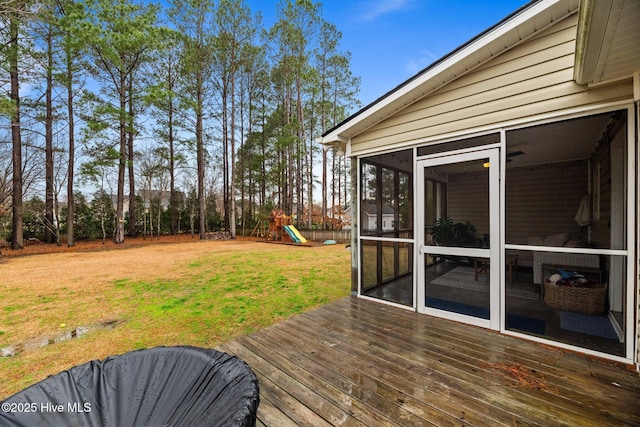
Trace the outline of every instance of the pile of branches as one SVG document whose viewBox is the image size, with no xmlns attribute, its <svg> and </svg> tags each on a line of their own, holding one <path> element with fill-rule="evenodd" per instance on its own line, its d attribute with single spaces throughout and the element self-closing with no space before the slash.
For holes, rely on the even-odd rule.
<svg viewBox="0 0 640 427">
<path fill-rule="evenodd" d="M 227 231 L 218 231 L 214 232 L 206 232 L 205 235 L 206 240 L 231 240 L 232 238 L 231 233 Z"/>
</svg>

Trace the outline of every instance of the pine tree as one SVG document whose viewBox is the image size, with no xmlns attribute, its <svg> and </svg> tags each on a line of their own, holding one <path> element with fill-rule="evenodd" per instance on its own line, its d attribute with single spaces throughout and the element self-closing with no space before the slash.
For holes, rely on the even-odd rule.
<svg viewBox="0 0 640 427">
<path fill-rule="evenodd" d="M 105 0 L 94 0 L 90 7 L 93 12 L 91 17 L 92 33 L 90 40 L 95 67 L 95 77 L 103 84 L 101 93 L 102 97 L 96 98 L 99 102 L 99 106 L 95 112 L 104 117 L 94 117 L 100 121 L 95 128 L 103 130 L 107 126 L 105 120 L 112 120 L 117 134 L 119 156 L 116 213 L 117 218 L 114 242 L 118 244 L 125 243 L 124 193 L 125 175 L 128 165 L 132 165 L 133 151 L 133 138 L 135 134 L 134 109 L 135 96 L 134 91 L 134 79 L 141 66 L 148 60 L 150 52 L 157 47 L 157 42 L 162 39 L 160 30 L 157 26 L 157 9 L 153 6 L 139 6 L 124 0 L 111 1 Z M 134 174 L 130 171 L 129 175 L 130 185 L 130 197 L 134 197 L 134 203 L 129 205 L 129 221 L 135 223 L 135 197 Z"/>
<path fill-rule="evenodd" d="M 210 26 L 212 10 L 214 6 L 211 0 L 174 0 L 169 15 L 178 32 L 182 37 L 182 67 L 181 71 L 182 77 L 185 82 L 184 91 L 191 99 L 185 99 L 185 105 L 195 114 L 195 127 L 194 131 L 196 142 L 197 181 L 197 192 L 199 223 L 199 239 L 205 239 L 206 221 L 205 158 L 204 124 L 205 104 L 205 98 L 208 94 L 208 88 L 207 83 L 210 77 L 213 59 L 213 46 L 212 36 L 213 30 Z"/>
<path fill-rule="evenodd" d="M 84 41 L 87 37 L 83 23 L 86 19 L 86 11 L 83 2 L 71 0 L 57 0 L 57 13 L 53 16 L 54 24 L 58 29 L 61 48 L 61 66 L 56 78 L 64 86 L 66 93 L 67 115 L 68 149 L 67 180 L 67 243 L 69 247 L 75 246 L 74 212 L 75 208 L 74 194 L 76 134 L 75 116 L 76 82 L 81 79 L 80 73 L 82 69 L 81 64 L 85 50 Z"/>
<path fill-rule="evenodd" d="M 235 188 L 236 180 L 236 138 L 243 135 L 238 135 L 237 101 L 238 95 L 237 89 L 243 64 L 248 60 L 259 23 L 259 18 L 253 18 L 249 9 L 241 0 L 221 0 L 216 11 L 216 36 L 215 63 L 221 89 L 223 164 L 225 225 L 230 232 L 232 238 L 236 238 L 236 192 Z"/>
</svg>

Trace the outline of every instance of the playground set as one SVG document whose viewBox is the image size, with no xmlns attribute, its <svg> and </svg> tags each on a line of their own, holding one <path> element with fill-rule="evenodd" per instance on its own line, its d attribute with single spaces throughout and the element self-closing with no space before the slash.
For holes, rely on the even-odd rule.
<svg viewBox="0 0 640 427">
<path fill-rule="evenodd" d="M 308 244 L 307 240 L 296 228 L 292 223 L 292 216 L 286 215 L 284 211 L 280 209 L 275 209 L 270 213 L 268 217 L 260 220 L 256 225 L 252 232 L 250 237 L 260 237 L 264 236 L 267 242 L 275 243 L 298 244 Z"/>
</svg>

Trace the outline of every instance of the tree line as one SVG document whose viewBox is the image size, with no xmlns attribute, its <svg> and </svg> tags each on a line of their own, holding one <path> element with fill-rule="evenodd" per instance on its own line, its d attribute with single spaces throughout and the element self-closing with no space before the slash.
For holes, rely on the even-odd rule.
<svg viewBox="0 0 640 427">
<path fill-rule="evenodd" d="M 0 218 L 14 249 L 20 248 L 36 228 L 48 242 L 59 242 L 63 232 L 70 247 L 76 239 L 94 235 L 86 230 L 95 229 L 119 243 L 148 229 L 176 233 L 188 230 L 205 239 L 205 231 L 217 228 L 228 230 L 234 238 L 238 227 L 250 227 L 276 207 L 293 214 L 302 225 L 325 227 L 328 208 L 344 207 L 349 203 L 346 189 L 349 177 L 347 160 L 332 149 L 324 151 L 315 140 L 358 106 L 359 79 L 350 71 L 350 54 L 340 50 L 341 31 L 322 18 L 321 4 L 306 0 L 281 0 L 276 6 L 276 23 L 264 29 L 260 14 L 252 12 L 243 0 L 170 0 L 165 6 L 129 0 L 0 0 L 0 56 L 2 60 L 0 106 Z M 313 204 L 322 205 L 320 218 L 311 214 Z M 321 196 L 315 201 L 313 187 L 319 187 Z M 92 200 L 82 193 L 93 188 Z"/>
</svg>

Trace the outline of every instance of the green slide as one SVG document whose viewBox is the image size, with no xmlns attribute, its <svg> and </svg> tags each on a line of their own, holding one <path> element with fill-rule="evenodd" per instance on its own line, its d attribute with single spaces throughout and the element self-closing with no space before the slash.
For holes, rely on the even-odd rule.
<svg viewBox="0 0 640 427">
<path fill-rule="evenodd" d="M 283 227 L 284 229 L 294 242 L 299 243 L 306 243 L 307 239 L 303 237 L 297 229 L 292 225 L 287 225 Z"/>
</svg>

